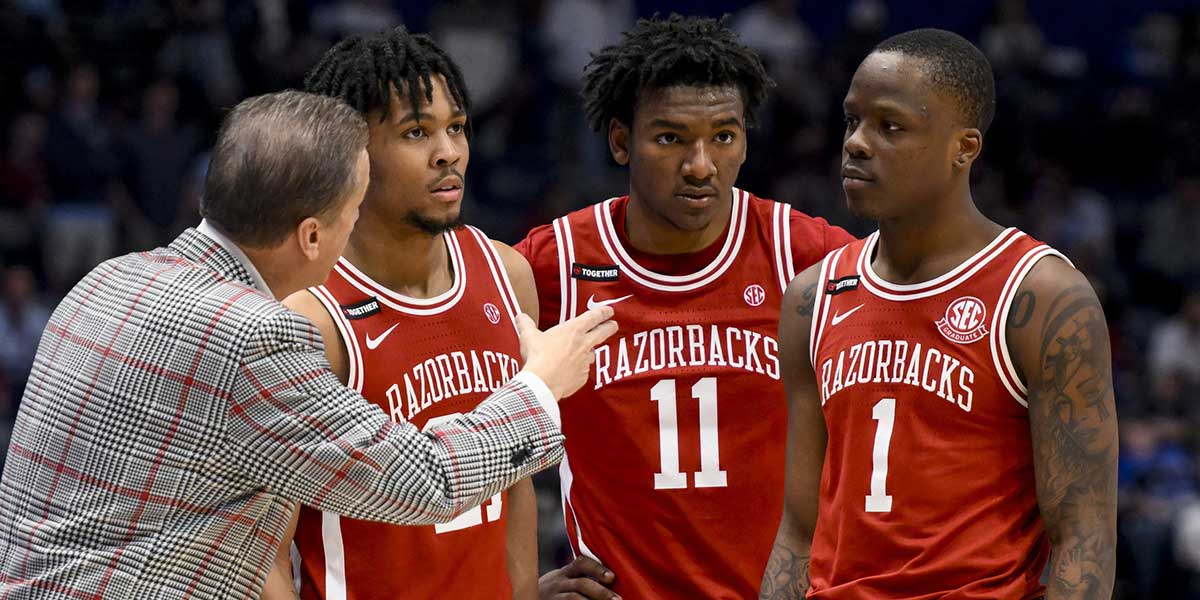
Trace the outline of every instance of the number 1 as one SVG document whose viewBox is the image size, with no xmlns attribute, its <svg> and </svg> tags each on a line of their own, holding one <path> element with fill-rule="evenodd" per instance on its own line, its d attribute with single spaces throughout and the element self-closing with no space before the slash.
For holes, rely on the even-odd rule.
<svg viewBox="0 0 1200 600">
<path fill-rule="evenodd" d="M 890 443 L 894 427 L 896 403 L 895 398 L 884 398 L 874 405 L 871 417 L 879 422 L 876 431 L 872 456 L 873 466 L 870 484 L 870 495 L 866 496 L 865 507 L 866 512 L 890 512 L 892 507 L 892 497 L 886 493 L 886 482 L 888 471 L 888 459 Z"/>
</svg>

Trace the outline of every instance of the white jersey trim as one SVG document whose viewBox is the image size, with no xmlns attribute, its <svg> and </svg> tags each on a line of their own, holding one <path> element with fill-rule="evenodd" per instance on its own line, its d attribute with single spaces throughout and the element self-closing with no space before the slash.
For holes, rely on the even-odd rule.
<svg viewBox="0 0 1200 600">
<path fill-rule="evenodd" d="M 570 275 L 575 259 L 575 253 L 569 219 L 564 215 L 553 222 L 560 267 L 560 312 L 559 323 L 565 322 L 576 315 L 577 281 Z"/>
<path fill-rule="evenodd" d="M 347 600 L 347 591 L 345 571 L 345 555 L 339 515 L 335 513 L 322 511 L 321 535 L 325 561 L 325 600 Z"/>
<path fill-rule="evenodd" d="M 781 226 L 783 239 L 784 261 L 785 267 L 787 271 L 787 282 L 790 282 L 798 273 L 795 266 L 792 248 L 792 237 L 791 220 L 792 206 L 780 203 L 784 207 L 783 212 Z"/>
<path fill-rule="evenodd" d="M 363 385 L 363 356 L 352 326 L 343 314 L 335 297 L 325 285 L 308 288 L 329 314 L 343 340 L 347 353 L 348 372 L 346 386 L 361 392 Z"/>
<path fill-rule="evenodd" d="M 482 250 L 492 275 L 496 288 L 504 303 L 510 317 L 510 321 L 515 331 L 517 331 L 516 318 L 520 310 L 519 302 L 512 286 L 503 262 L 498 250 L 489 238 L 480 230 L 472 226 L 465 226 L 472 234 Z"/>
<path fill-rule="evenodd" d="M 555 219 L 552 223 L 559 267 L 560 305 L 559 323 L 567 321 L 568 307 L 568 286 L 571 279 L 570 267 L 567 261 L 567 253 L 564 247 L 564 236 L 560 231 L 560 227 L 559 223 L 564 218 Z"/>
<path fill-rule="evenodd" d="M 365 294 L 374 296 L 383 304 L 399 312 L 410 315 L 421 316 L 440 314 L 455 306 L 465 293 L 467 274 L 462 252 L 456 236 L 451 232 L 446 232 L 443 237 L 449 252 L 453 274 L 453 283 L 447 291 L 431 298 L 416 298 L 400 294 L 380 284 L 365 274 L 342 256 L 334 266 L 334 270 L 353 286 Z"/>
<path fill-rule="evenodd" d="M 735 261 L 745 236 L 749 198 L 747 193 L 734 187 L 729 230 L 723 246 L 717 257 L 707 266 L 694 273 L 680 276 L 671 276 L 654 273 L 634 261 L 620 242 L 612 218 L 611 204 L 616 198 L 607 200 L 594 206 L 594 214 L 601 241 L 610 258 L 622 267 L 631 280 L 650 289 L 667 292 L 685 292 L 700 288 L 719 278 Z"/>
<path fill-rule="evenodd" d="M 836 266 L 847 247 L 843 246 L 829 254 L 822 260 L 816 287 L 810 332 L 810 363 L 813 367 L 815 373 L 817 369 L 816 364 L 816 359 L 820 344 L 822 340 L 825 327 L 825 322 L 831 302 L 828 298 L 825 289 L 826 282 L 834 278 L 836 273 Z"/>
<path fill-rule="evenodd" d="M 779 280 L 781 293 L 785 292 L 787 285 L 791 278 L 789 274 L 790 269 L 786 265 L 784 246 L 789 242 L 785 241 L 786 230 L 786 207 L 780 203 L 775 203 L 772 212 L 772 226 L 773 256 L 776 270 Z"/>
<path fill-rule="evenodd" d="M 570 493 L 573 482 L 573 475 L 569 462 L 569 457 L 564 456 L 559 466 L 561 491 L 563 506 L 564 521 L 569 517 L 575 523 L 576 531 L 575 544 L 570 544 L 572 551 L 578 546 L 579 552 L 598 562 L 603 563 L 583 540 L 582 525 L 576 514 L 570 502 Z"/>
<path fill-rule="evenodd" d="M 1028 390 L 1014 365 L 1007 343 L 1006 331 L 1008 315 L 1021 283 L 1036 264 L 1045 256 L 1055 256 L 1074 266 L 1066 257 L 1056 250 L 1046 245 L 1038 245 L 1025 253 L 1017 263 L 1002 289 L 992 320 L 992 329 L 989 340 L 993 362 L 1000 380 L 1016 401 L 1024 407 L 1028 408 L 1027 396 Z"/>
<path fill-rule="evenodd" d="M 888 282 L 880 277 L 874 272 L 870 259 L 878 242 L 879 235 L 878 230 L 869 236 L 858 257 L 858 273 L 861 277 L 861 284 L 874 295 L 891 301 L 907 301 L 927 298 L 944 293 L 965 282 L 1003 252 L 1010 245 L 1026 235 L 1015 228 L 1008 228 L 1003 231 L 986 246 L 977 253 L 943 275 L 925 282 L 901 285 Z"/>
</svg>

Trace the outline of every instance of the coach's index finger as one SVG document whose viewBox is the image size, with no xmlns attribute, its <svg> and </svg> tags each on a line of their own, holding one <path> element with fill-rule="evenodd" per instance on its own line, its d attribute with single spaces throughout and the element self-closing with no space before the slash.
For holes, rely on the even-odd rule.
<svg viewBox="0 0 1200 600">
<path fill-rule="evenodd" d="M 589 331 L 606 321 L 612 318 L 614 314 L 614 309 L 609 306 L 599 306 L 588 310 L 574 319 L 574 323 L 583 331 Z"/>
<path fill-rule="evenodd" d="M 604 322 L 587 332 L 585 340 L 587 344 L 590 348 L 594 348 L 602 343 L 618 331 L 618 325 L 616 321 L 609 320 Z"/>
</svg>

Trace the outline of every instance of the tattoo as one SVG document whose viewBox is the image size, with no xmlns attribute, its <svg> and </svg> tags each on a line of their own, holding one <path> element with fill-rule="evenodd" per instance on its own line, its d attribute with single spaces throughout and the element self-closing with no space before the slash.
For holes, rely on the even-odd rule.
<svg viewBox="0 0 1200 600">
<path fill-rule="evenodd" d="M 1051 304 L 1041 333 L 1040 366 L 1029 399 L 1031 431 L 1039 505 L 1053 548 L 1047 598 L 1110 598 L 1115 570 L 1115 535 L 1117 439 L 1114 412 L 1110 352 L 1103 311 L 1089 287 L 1079 286 L 1062 291 Z"/>
<path fill-rule="evenodd" d="M 817 288 L 817 284 L 813 283 L 801 291 L 801 298 L 796 308 L 797 314 L 803 317 L 807 317 L 811 318 L 813 315 Z"/>
<path fill-rule="evenodd" d="M 1041 356 L 1043 381 L 1051 384 L 1059 410 L 1059 417 L 1063 419 L 1067 427 L 1064 431 L 1077 443 L 1088 446 L 1094 441 L 1100 424 L 1111 416 L 1103 401 L 1112 397 L 1111 361 L 1103 312 L 1097 301 L 1078 287 L 1064 291 L 1052 304 L 1049 315 L 1054 316 L 1043 330 Z M 1089 420 L 1093 415 L 1075 414 L 1071 400 L 1076 397 L 1083 399 L 1098 422 Z M 1066 303 L 1066 307 L 1054 312 L 1060 303 Z"/>
<path fill-rule="evenodd" d="M 1026 325 L 1030 320 L 1032 316 L 1035 303 L 1035 299 L 1032 291 L 1022 291 L 1016 297 L 1010 309 L 1008 317 L 1008 324 L 1015 328 L 1020 328 Z"/>
<path fill-rule="evenodd" d="M 798 600 L 804 598 L 809 588 L 809 554 L 798 554 L 786 545 L 775 543 L 764 573 L 758 600 Z"/>
</svg>

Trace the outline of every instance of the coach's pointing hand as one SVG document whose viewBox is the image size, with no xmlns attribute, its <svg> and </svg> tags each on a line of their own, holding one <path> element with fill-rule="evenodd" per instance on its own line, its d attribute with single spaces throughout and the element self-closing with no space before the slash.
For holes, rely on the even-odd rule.
<svg viewBox="0 0 1200 600">
<path fill-rule="evenodd" d="M 526 314 L 519 314 L 517 320 L 522 355 L 525 360 L 525 369 L 542 379 L 556 397 L 562 399 L 575 392 L 586 382 L 590 366 L 594 360 L 593 349 L 617 331 L 617 323 L 611 320 L 614 310 L 606 305 L 588 311 L 577 317 L 542 332 Z"/>
</svg>

